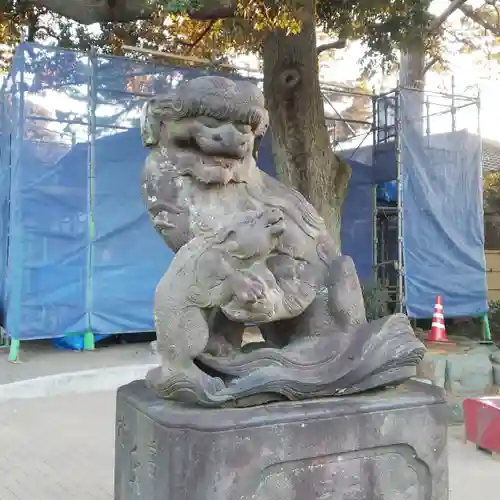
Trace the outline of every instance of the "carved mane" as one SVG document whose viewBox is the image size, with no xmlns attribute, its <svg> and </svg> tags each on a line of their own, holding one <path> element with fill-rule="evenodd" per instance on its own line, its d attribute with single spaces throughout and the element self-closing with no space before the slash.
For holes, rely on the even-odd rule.
<svg viewBox="0 0 500 500">
<path fill-rule="evenodd" d="M 244 123 L 251 126 L 257 139 L 261 139 L 267 130 L 269 123 L 268 113 L 264 106 L 264 100 L 261 92 L 253 85 L 244 81 L 233 81 L 220 77 L 200 77 L 181 84 L 166 94 L 150 100 L 144 105 L 141 115 L 141 136 L 146 147 L 151 147 L 159 144 L 161 123 L 167 121 L 177 121 L 187 117 L 206 116 L 221 120 Z"/>
</svg>

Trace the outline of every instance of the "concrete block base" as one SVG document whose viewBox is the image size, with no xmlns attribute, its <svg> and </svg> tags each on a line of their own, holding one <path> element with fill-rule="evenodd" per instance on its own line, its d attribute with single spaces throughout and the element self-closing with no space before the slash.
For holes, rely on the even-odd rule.
<svg viewBox="0 0 500 500">
<path fill-rule="evenodd" d="M 140 380 L 119 389 L 117 403 L 115 482 L 115 500 L 376 500 L 448 500 L 448 479 L 446 445 L 447 421 L 443 390 L 435 386 L 411 382 L 396 389 L 349 397 L 280 403 L 251 408 L 211 410 L 187 407 L 157 398 Z"/>
</svg>

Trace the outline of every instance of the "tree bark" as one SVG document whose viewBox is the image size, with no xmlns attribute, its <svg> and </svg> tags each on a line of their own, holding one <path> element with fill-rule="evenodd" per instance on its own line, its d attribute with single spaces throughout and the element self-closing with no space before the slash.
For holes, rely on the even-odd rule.
<svg viewBox="0 0 500 500">
<path fill-rule="evenodd" d="M 340 245 L 340 220 L 342 207 L 350 174 L 350 169 L 346 162 L 338 158 L 333 152 L 326 126 L 323 100 L 320 89 L 315 27 L 315 0 L 305 0 L 304 4 L 302 32 L 293 36 L 288 36 L 282 31 L 270 32 L 265 38 L 263 51 L 264 73 L 264 92 L 270 116 L 270 129 L 272 137 L 273 154 L 279 178 L 282 182 L 295 188 L 309 200 L 322 216 L 332 237 Z"/>
<path fill-rule="evenodd" d="M 147 19 L 160 7 L 161 2 L 157 0 L 32 0 L 33 4 L 45 7 L 53 12 L 67 17 L 83 24 L 90 24 L 100 22 L 126 22 Z M 237 0 L 198 0 L 195 9 L 191 10 L 188 9 L 188 13 L 192 18 L 205 20 L 232 17 L 235 13 L 237 6 Z"/>
<path fill-rule="evenodd" d="M 433 57 L 430 61 L 426 63 L 426 59 L 425 44 L 423 39 L 413 39 L 410 45 L 410 49 L 401 51 L 401 56 L 399 78 L 400 86 L 407 89 L 409 88 L 423 91 L 425 87 L 425 76 L 428 70 L 438 61 L 438 57 Z M 462 9 L 466 0 L 451 0 L 449 4 L 440 15 L 435 17 L 430 24 L 428 30 L 428 36 L 435 36 L 438 31 L 453 13 L 458 9 Z M 410 119 L 423 120 L 424 96 L 423 92 L 414 92 L 412 93 L 407 93 L 407 104 L 411 107 L 403 113 Z M 423 124 L 419 128 L 419 130 L 423 128 Z"/>
<path fill-rule="evenodd" d="M 157 2 L 148 0 L 32 0 L 32 4 L 45 7 L 53 12 L 64 16 L 83 24 L 92 24 L 98 22 L 126 22 L 149 18 L 159 6 Z"/>
<path fill-rule="evenodd" d="M 411 50 L 405 51 L 401 51 L 401 61 L 399 75 L 400 86 L 406 88 L 414 88 L 419 90 L 423 90 L 425 86 L 425 51 L 423 46 L 414 46 Z"/>
<path fill-rule="evenodd" d="M 425 96 L 424 92 L 425 84 L 425 49 L 423 44 L 415 43 L 412 48 L 406 51 L 401 51 L 399 79 L 401 89 L 401 109 L 400 107 L 401 119 L 402 133 L 407 133 L 414 132 L 417 137 L 423 135 L 424 131 L 424 108 Z M 415 89 L 415 91 L 407 90 L 408 89 Z"/>
</svg>

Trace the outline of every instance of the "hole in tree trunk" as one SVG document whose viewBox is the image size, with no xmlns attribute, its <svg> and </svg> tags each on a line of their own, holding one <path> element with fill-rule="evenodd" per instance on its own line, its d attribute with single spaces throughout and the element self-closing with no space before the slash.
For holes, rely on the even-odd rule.
<svg viewBox="0 0 500 500">
<path fill-rule="evenodd" d="M 282 83 L 285 88 L 290 89 L 296 87 L 299 83 L 301 79 L 300 75 L 298 71 L 294 69 L 289 69 L 291 70 L 286 70 L 281 74 L 280 78 Z"/>
</svg>

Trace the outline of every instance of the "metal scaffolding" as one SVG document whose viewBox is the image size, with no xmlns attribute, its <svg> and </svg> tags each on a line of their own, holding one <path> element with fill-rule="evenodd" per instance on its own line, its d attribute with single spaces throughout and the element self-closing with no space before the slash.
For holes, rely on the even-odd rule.
<svg viewBox="0 0 500 500">
<path fill-rule="evenodd" d="M 375 166 L 393 156 L 395 164 L 395 184 L 397 195 L 396 200 L 386 203 L 377 200 L 377 186 L 374 186 L 373 199 L 374 206 L 373 229 L 373 261 L 374 279 L 389 289 L 394 303 L 394 310 L 401 312 L 406 312 L 405 283 L 405 264 L 404 260 L 405 248 L 405 203 L 403 186 L 407 169 L 412 168 L 410 149 L 418 145 L 427 151 L 436 150 L 436 143 L 445 136 L 470 127 L 470 118 L 473 114 L 476 122 L 475 131 L 480 139 L 480 97 L 479 92 L 474 96 L 455 95 L 453 82 L 451 93 L 436 92 L 399 87 L 388 92 L 373 96 L 372 165 Z"/>
</svg>

